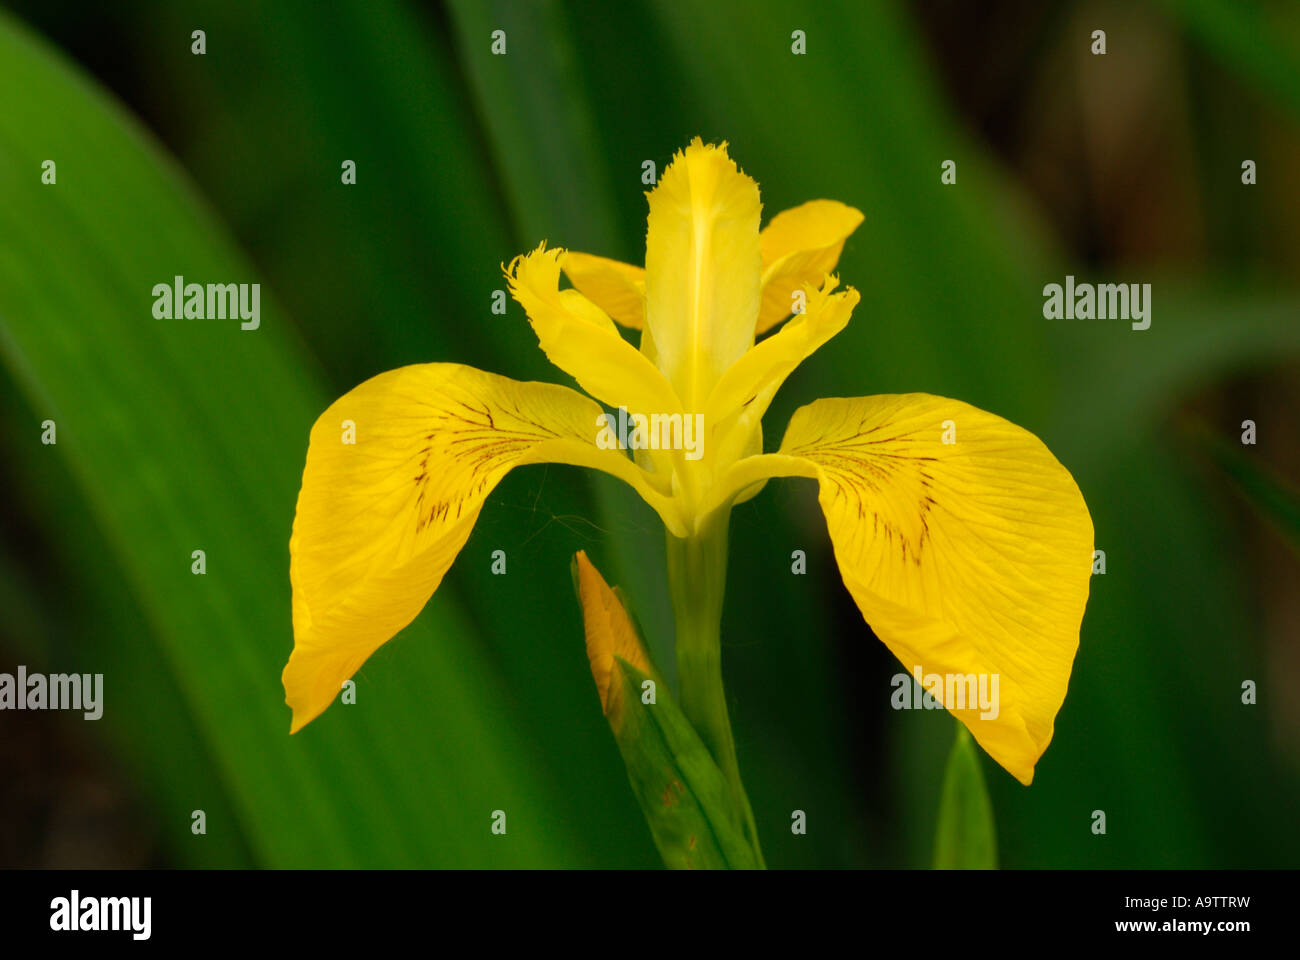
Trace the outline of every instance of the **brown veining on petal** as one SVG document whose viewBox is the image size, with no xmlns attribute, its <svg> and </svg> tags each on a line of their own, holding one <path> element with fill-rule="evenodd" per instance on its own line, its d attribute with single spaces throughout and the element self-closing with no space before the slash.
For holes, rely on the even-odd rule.
<svg viewBox="0 0 1300 960">
<path fill-rule="evenodd" d="M 918 442 L 914 436 L 894 434 L 886 428 L 892 425 L 870 425 L 860 420 L 853 433 L 847 437 L 834 430 L 829 438 L 825 432 L 785 452 L 813 461 L 821 467 L 832 498 L 852 504 L 866 531 L 870 514 L 870 538 L 884 540 L 890 549 L 897 551 L 903 562 L 920 566 L 928 546 L 932 541 L 928 518 L 936 504 L 930 465 L 939 459 L 934 456 L 895 452 L 878 449 L 885 444 L 914 445 Z M 903 492 L 919 489 L 915 497 L 915 514 L 900 516 L 889 508 Z"/>
<path fill-rule="evenodd" d="M 563 436 L 533 417 L 515 403 L 506 401 L 492 407 L 467 394 L 462 396 L 446 395 L 438 397 L 436 406 L 426 407 L 429 427 L 415 456 L 418 466 L 414 479 L 417 514 L 417 530 L 421 531 L 438 521 L 460 520 L 467 503 L 475 501 L 500 472 L 511 467 L 537 443 Z M 430 474 L 431 460 L 437 470 L 468 473 L 468 485 L 456 484 L 458 496 L 451 499 L 434 499 L 431 492 L 433 478 Z M 571 434 L 574 439 L 590 440 L 577 434 Z"/>
</svg>

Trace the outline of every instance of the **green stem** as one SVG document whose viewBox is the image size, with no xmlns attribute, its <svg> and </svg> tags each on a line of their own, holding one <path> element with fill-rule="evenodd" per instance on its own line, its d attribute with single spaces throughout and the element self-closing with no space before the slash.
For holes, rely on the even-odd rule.
<svg viewBox="0 0 1300 960">
<path fill-rule="evenodd" d="M 676 626 L 676 651 L 680 707 L 712 754 L 729 784 L 733 816 L 747 837 L 758 864 L 764 866 L 753 814 L 740 775 L 722 681 L 720 628 L 726 577 L 729 510 L 719 510 L 697 534 L 686 538 L 667 537 L 668 576 Z"/>
</svg>

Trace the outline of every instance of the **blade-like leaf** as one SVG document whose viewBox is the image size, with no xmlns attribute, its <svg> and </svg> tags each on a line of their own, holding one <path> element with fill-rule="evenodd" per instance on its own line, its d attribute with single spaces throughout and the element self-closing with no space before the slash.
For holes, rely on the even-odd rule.
<svg viewBox="0 0 1300 960">
<path fill-rule="evenodd" d="M 287 543 L 308 429 L 327 399 L 268 292 L 263 290 L 260 329 L 241 330 L 238 320 L 158 319 L 152 315 L 152 288 L 180 274 L 194 282 L 256 282 L 258 278 L 170 165 L 123 112 L 8 18 L 0 16 L 0 251 L 0 360 L 34 411 L 57 422 L 58 443 L 30 453 L 62 459 L 112 551 L 98 561 L 116 570 L 149 624 L 147 633 L 107 632 L 94 641 L 132 649 L 106 658 L 174 681 L 234 810 L 234 819 L 212 820 L 205 836 L 191 836 L 189 812 L 208 803 L 200 788 L 175 793 L 165 821 L 166 840 L 184 862 L 210 862 L 203 845 L 235 843 L 243 833 L 256 861 L 271 866 L 582 864 L 588 848 L 581 831 L 556 816 L 551 789 L 528 761 L 532 751 L 515 724 L 494 722 L 513 709 L 458 611 L 443 597 L 357 676 L 357 704 L 335 707 L 313 728 L 291 739 L 279 676 L 291 646 Z M 145 761 L 164 769 L 197 745 L 159 722 L 134 747 Z M 121 691 L 148 693 L 149 677 L 106 677 L 105 725 L 129 705 L 113 698 Z M 497 808 L 512 815 L 507 838 L 490 834 L 490 815 Z M 206 575 L 191 573 L 192 551 L 206 553 Z M 43 161 L 57 162 L 57 182 L 41 183 Z"/>
<path fill-rule="evenodd" d="M 996 837 L 992 809 L 980 767 L 979 751 L 967 729 L 958 723 L 957 735 L 946 765 L 940 802 L 935 844 L 934 865 L 936 869 L 992 869 L 997 867 Z"/>
</svg>

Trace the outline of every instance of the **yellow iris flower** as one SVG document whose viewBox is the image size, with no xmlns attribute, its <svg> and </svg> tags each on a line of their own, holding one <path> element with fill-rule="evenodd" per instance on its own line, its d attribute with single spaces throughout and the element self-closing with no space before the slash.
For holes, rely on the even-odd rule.
<svg viewBox="0 0 1300 960">
<path fill-rule="evenodd" d="M 336 400 L 313 426 L 290 546 L 295 645 L 283 677 L 294 732 L 323 712 L 363 661 L 419 614 L 464 545 L 489 493 L 510 469 L 524 464 L 559 463 L 595 468 L 624 480 L 659 514 L 667 530 L 677 584 L 718 576 L 706 543 L 721 527 L 723 543 L 712 551 L 725 567 L 725 518 L 733 504 L 752 495 L 771 477 L 815 479 L 840 574 L 866 621 L 911 674 L 998 676 L 996 717 L 974 705 L 944 702 L 995 760 L 1026 785 L 1053 734 L 1054 719 L 1064 699 L 1089 587 L 1094 534 L 1087 508 L 1070 474 L 1034 434 L 957 400 L 923 394 L 821 399 L 797 410 L 776 453 L 762 454 L 761 419 L 778 387 L 796 366 L 846 326 L 859 295 L 829 275 L 862 213 L 836 201 L 817 200 L 778 214 L 761 231 L 759 189 L 720 146 L 696 140 L 677 155 L 650 194 L 645 268 L 543 246 L 509 264 L 506 278 L 549 359 L 576 380 L 589 397 L 561 385 L 516 381 L 451 362 L 415 365 L 377 375 Z M 598 442 L 606 414 L 596 402 L 666 422 L 703 415 L 698 458 L 666 445 L 627 453 Z M 684 711 L 708 712 L 682 689 Z M 640 331 L 639 351 L 616 325 Z M 573 287 L 560 289 L 562 270 Z"/>
</svg>

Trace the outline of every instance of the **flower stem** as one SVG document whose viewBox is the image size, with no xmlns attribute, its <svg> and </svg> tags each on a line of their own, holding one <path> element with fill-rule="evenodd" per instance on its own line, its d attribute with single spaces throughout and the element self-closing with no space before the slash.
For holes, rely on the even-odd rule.
<svg viewBox="0 0 1300 960">
<path fill-rule="evenodd" d="M 718 510 L 696 534 L 685 538 L 667 537 L 668 576 L 676 626 L 676 651 L 680 706 L 685 716 L 692 723 L 723 773 L 729 788 L 733 816 L 750 844 L 758 866 L 764 866 L 753 814 L 741 780 L 722 681 L 720 626 L 726 578 L 729 510 Z"/>
</svg>

